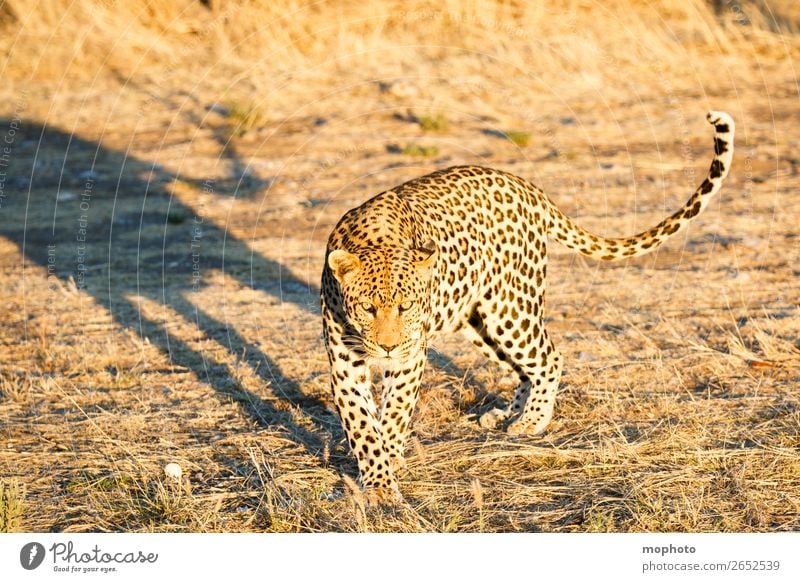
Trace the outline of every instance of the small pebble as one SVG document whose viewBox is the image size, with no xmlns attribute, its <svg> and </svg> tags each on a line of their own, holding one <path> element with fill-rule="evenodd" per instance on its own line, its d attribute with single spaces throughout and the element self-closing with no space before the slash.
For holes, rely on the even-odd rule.
<svg viewBox="0 0 800 582">
<path fill-rule="evenodd" d="M 177 481 L 180 481 L 182 477 L 182 470 L 180 466 L 176 463 L 169 463 L 164 467 L 164 471 L 167 477 L 171 478 Z"/>
</svg>

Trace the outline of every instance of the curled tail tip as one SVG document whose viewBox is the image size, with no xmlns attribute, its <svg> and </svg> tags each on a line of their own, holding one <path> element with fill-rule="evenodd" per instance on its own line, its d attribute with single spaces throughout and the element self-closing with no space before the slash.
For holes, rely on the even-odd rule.
<svg viewBox="0 0 800 582">
<path fill-rule="evenodd" d="M 727 113 L 720 111 L 708 111 L 706 118 L 708 122 L 715 126 L 716 131 L 719 133 L 733 132 L 735 125 L 733 118 Z"/>
</svg>

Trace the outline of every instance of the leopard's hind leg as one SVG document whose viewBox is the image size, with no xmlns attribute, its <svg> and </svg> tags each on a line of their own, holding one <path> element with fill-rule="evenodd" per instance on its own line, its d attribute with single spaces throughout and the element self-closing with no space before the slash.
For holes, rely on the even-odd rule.
<svg viewBox="0 0 800 582">
<path fill-rule="evenodd" d="M 516 416 L 507 429 L 510 434 L 528 433 L 537 434 L 543 432 L 551 420 L 564 359 L 553 345 L 545 329 L 542 315 L 543 299 L 543 289 L 538 296 L 531 297 L 523 282 L 515 278 L 510 285 L 501 290 L 498 295 L 482 305 L 476 307 L 469 319 L 470 335 L 475 343 L 495 359 L 511 367 L 518 374 L 520 382 L 508 407 L 490 410 L 481 417 L 480 424 L 485 428 L 494 428 L 498 423 Z M 544 264 L 534 271 L 543 282 Z"/>
<path fill-rule="evenodd" d="M 469 317 L 467 324 L 460 329 L 463 335 L 473 343 L 481 352 L 485 356 L 499 365 L 508 373 L 514 369 L 509 365 L 509 357 L 491 337 L 487 334 L 483 317 L 477 307 Z M 513 413 L 521 410 L 521 405 L 516 403 L 517 398 L 506 408 L 495 408 L 483 414 L 478 421 L 482 428 L 493 429 L 500 423 L 509 418 Z"/>
<path fill-rule="evenodd" d="M 508 430 L 509 434 L 520 434 L 524 433 L 536 435 L 542 433 L 547 427 L 552 417 L 558 388 L 563 366 L 563 357 L 553 345 L 544 329 L 541 334 L 539 351 L 536 355 L 518 363 L 528 381 L 524 393 L 518 388 L 513 401 L 524 401 L 524 406 L 518 418 L 509 425 Z"/>
</svg>

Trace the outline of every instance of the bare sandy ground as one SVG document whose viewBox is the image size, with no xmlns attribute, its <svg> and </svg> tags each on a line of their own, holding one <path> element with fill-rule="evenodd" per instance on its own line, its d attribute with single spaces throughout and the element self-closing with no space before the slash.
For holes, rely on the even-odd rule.
<svg viewBox="0 0 800 582">
<path fill-rule="evenodd" d="M 60 89 L 58 103 L 44 90 L 8 98 L 0 128 L 14 143 L 5 169 L 0 212 L 0 477 L 23 484 L 26 494 L 19 529 L 40 531 L 782 531 L 800 528 L 800 260 L 797 89 L 790 65 L 752 66 L 752 83 L 733 92 L 709 86 L 695 93 L 657 91 L 609 103 L 525 97 L 526 110 L 508 94 L 461 86 L 463 103 L 415 109 L 421 81 L 377 82 L 341 87 L 281 118 L 251 119 L 209 95 L 181 94 L 154 85 Z M 611 265 L 587 261 L 552 243 L 548 296 L 548 329 L 567 360 L 554 422 L 543 437 L 515 437 L 479 428 L 475 415 L 509 398 L 513 386 L 459 337 L 442 339 L 432 352 L 401 486 L 409 506 L 392 512 L 371 512 L 343 478 L 357 474 L 331 404 L 319 324 L 317 288 L 327 234 L 343 212 L 376 193 L 434 169 L 462 163 L 479 163 L 517 173 L 542 187 L 567 212 L 596 233 L 620 236 L 643 230 L 683 203 L 706 171 L 713 143 L 704 116 L 708 108 L 727 110 L 738 122 L 736 162 L 718 199 L 690 228 L 651 256 Z M 168 462 L 180 463 L 184 477 L 179 485 L 163 474 Z M 514 129 L 531 134 L 524 148 L 503 136 Z M 447 128 L 422 128 L 434 112 L 447 119 Z"/>
</svg>

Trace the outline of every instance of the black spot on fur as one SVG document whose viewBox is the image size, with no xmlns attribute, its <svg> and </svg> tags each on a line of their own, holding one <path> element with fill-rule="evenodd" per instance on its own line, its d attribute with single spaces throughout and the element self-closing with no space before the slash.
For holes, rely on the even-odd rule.
<svg viewBox="0 0 800 582">
<path fill-rule="evenodd" d="M 684 216 L 687 218 L 692 218 L 698 214 L 700 212 L 701 206 L 700 202 L 696 202 L 692 207 L 688 209 L 684 212 Z"/>
</svg>

